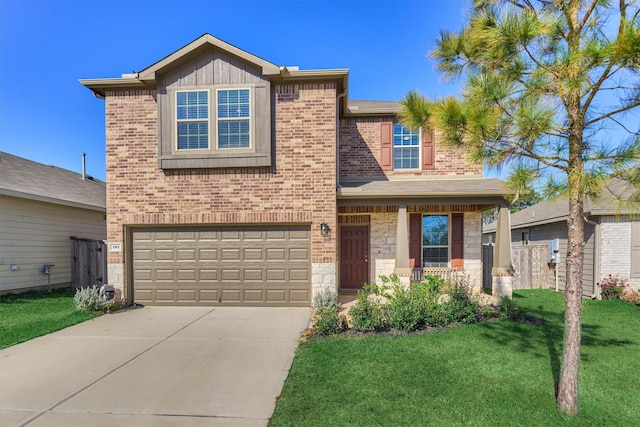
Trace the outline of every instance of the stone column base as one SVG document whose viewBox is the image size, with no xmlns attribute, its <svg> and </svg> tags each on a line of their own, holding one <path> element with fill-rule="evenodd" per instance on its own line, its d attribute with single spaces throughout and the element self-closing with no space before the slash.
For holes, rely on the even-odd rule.
<svg viewBox="0 0 640 427">
<path fill-rule="evenodd" d="M 512 300 L 513 286 L 513 275 L 492 275 L 492 293 L 493 301 L 495 305 L 499 305 L 501 298 L 506 297 Z"/>
</svg>

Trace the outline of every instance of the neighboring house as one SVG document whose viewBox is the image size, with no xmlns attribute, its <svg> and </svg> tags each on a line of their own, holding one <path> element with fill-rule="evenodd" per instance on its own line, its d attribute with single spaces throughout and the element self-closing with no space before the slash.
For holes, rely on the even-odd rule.
<svg viewBox="0 0 640 427">
<path fill-rule="evenodd" d="M 419 270 L 441 273 L 456 269 L 467 273 L 476 287 L 481 286 L 481 210 L 504 203 L 502 181 L 482 178 L 482 166 L 469 163 L 463 153 L 441 145 L 434 136 L 412 132 L 397 123 L 398 102 L 348 101 L 348 69 L 300 70 L 296 67 L 281 67 L 206 34 L 141 71 L 118 78 L 80 81 L 105 101 L 108 199 L 109 282 L 123 291 L 127 301 L 146 304 L 311 305 L 313 293 L 318 289 L 355 290 L 385 274 L 397 273 L 407 279 L 412 273 L 411 258 Z"/>
<path fill-rule="evenodd" d="M 599 291 L 597 284 L 603 276 L 611 274 L 626 280 L 633 288 L 640 289 L 640 208 L 628 202 L 628 198 L 633 192 L 628 183 L 619 179 L 611 179 L 604 188 L 600 197 L 594 200 L 587 198 L 584 208 L 585 221 L 585 241 L 582 285 L 584 297 L 597 296 Z M 550 240 L 558 239 L 560 259 L 558 265 L 558 275 L 559 289 L 564 290 L 566 282 L 566 264 L 568 233 L 567 221 L 569 205 L 567 197 L 560 197 L 547 200 L 511 215 L 511 240 L 514 247 L 519 246 L 547 245 Z M 541 286 L 556 287 L 555 264 L 544 264 L 543 268 L 549 268 L 548 282 Z M 488 225 L 483 231 L 483 239 L 485 243 L 495 240 L 496 223 Z"/>
<path fill-rule="evenodd" d="M 0 151 L 0 294 L 46 287 L 62 287 L 71 285 L 74 268 L 72 251 L 73 243 L 70 237 L 100 240 L 106 239 L 106 192 L 105 183 L 58 167 L 38 163 Z M 50 276 L 43 273 L 45 265 L 54 265 L 50 269 Z"/>
</svg>

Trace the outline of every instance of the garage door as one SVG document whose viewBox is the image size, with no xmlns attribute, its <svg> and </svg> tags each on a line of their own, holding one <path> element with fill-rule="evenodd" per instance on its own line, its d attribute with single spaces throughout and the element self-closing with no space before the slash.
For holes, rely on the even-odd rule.
<svg viewBox="0 0 640 427">
<path fill-rule="evenodd" d="M 135 302 L 147 305 L 211 305 L 310 306 L 311 267 L 310 230 L 308 226 L 287 226 L 283 227 L 240 227 L 153 229 L 138 229 L 133 231 L 132 239 L 133 263 L 133 291 Z"/>
</svg>

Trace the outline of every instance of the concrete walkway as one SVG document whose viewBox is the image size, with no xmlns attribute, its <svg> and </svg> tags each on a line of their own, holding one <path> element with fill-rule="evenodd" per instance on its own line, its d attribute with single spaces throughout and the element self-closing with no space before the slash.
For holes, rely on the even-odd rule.
<svg viewBox="0 0 640 427">
<path fill-rule="evenodd" d="M 146 307 L 116 312 L 0 351 L 0 426 L 7 426 L 150 426 L 266 426 L 291 364 L 301 331 L 307 326 L 311 309 L 289 308 L 193 307 Z"/>
</svg>

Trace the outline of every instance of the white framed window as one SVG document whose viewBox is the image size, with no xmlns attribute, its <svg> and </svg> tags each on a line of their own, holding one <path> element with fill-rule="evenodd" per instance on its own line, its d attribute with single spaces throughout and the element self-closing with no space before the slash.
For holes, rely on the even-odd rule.
<svg viewBox="0 0 640 427">
<path fill-rule="evenodd" d="M 393 124 L 393 170 L 404 169 L 420 169 L 420 140 L 419 131 L 413 131 L 400 124 Z"/>
<path fill-rule="evenodd" d="M 216 89 L 217 109 L 216 119 L 217 137 L 217 149 L 223 150 L 228 149 L 247 149 L 252 147 L 251 140 L 251 90 L 247 88 L 238 89 L 235 88 L 231 89 Z"/>
<path fill-rule="evenodd" d="M 422 219 L 422 243 L 423 267 L 448 267 L 449 257 L 449 215 L 424 215 Z"/>
<path fill-rule="evenodd" d="M 185 90 L 183 91 L 176 91 L 176 138 L 178 150 L 209 149 L 209 130 L 210 126 L 209 119 L 209 90 Z"/>
</svg>

